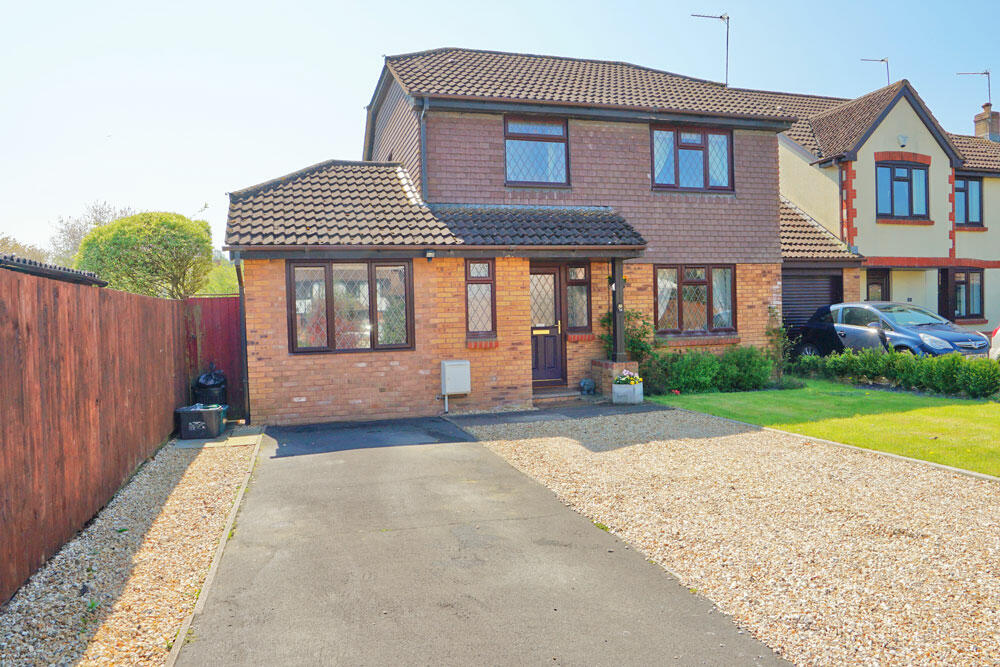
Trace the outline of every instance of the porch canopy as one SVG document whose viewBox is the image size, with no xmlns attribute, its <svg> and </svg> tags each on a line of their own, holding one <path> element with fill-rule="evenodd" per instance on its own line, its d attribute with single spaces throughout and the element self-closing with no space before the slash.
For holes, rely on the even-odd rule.
<svg viewBox="0 0 1000 667">
<path fill-rule="evenodd" d="M 613 289 L 614 361 L 625 360 L 622 260 L 642 256 L 647 242 L 613 208 L 598 206 L 539 206 L 424 203 L 405 168 L 399 163 L 332 161 L 324 162 L 254 186 L 231 193 L 225 247 L 234 259 L 338 259 L 436 257 L 525 257 L 557 261 L 575 259 L 605 259 L 612 263 Z"/>
</svg>

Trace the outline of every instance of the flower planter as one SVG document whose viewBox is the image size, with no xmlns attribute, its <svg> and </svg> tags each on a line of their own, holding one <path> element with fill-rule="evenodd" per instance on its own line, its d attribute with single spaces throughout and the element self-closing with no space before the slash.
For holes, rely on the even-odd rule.
<svg viewBox="0 0 1000 667">
<path fill-rule="evenodd" d="M 629 384 L 612 384 L 612 402 L 615 404 L 641 404 L 643 401 L 643 385 L 641 382 L 633 385 Z"/>
</svg>

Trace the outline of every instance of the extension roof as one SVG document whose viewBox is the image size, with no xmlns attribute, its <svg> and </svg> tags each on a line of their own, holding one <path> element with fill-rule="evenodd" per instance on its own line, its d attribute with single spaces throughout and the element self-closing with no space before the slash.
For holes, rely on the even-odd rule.
<svg viewBox="0 0 1000 667">
<path fill-rule="evenodd" d="M 779 202 L 780 240 L 783 261 L 862 261 L 863 257 L 853 251 L 832 233 L 782 195 Z"/>
<path fill-rule="evenodd" d="M 646 243 L 618 213 L 607 207 L 554 207 L 426 205 L 420 199 L 403 165 L 393 163 L 331 161 L 323 162 L 270 181 L 231 193 L 226 242 L 231 249 L 287 248 L 314 246 L 349 248 L 366 247 L 474 246 L 479 247 L 617 247 L 640 248 Z"/>
</svg>

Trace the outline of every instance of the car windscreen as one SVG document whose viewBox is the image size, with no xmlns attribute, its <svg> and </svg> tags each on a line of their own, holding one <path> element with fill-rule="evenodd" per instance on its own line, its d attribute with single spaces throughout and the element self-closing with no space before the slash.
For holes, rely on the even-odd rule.
<svg viewBox="0 0 1000 667">
<path fill-rule="evenodd" d="M 899 327 L 906 327 L 933 324 L 941 324 L 946 323 L 949 321 L 937 315 L 930 311 L 915 306 L 893 305 L 883 305 L 876 309 L 893 325 Z"/>
</svg>

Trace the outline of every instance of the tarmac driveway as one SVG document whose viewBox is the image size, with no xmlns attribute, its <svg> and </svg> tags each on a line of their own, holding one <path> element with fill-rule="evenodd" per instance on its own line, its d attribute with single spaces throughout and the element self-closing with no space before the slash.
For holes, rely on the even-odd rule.
<svg viewBox="0 0 1000 667">
<path fill-rule="evenodd" d="M 362 424 L 269 429 L 261 449 L 261 457 L 215 579 L 178 662 L 183 665 L 276 664 L 616 664 L 774 664 L 781 662 L 769 649 L 742 632 L 707 601 L 685 589 L 659 567 L 558 501 L 551 492 L 516 470 L 446 420 L 426 419 Z"/>
</svg>

